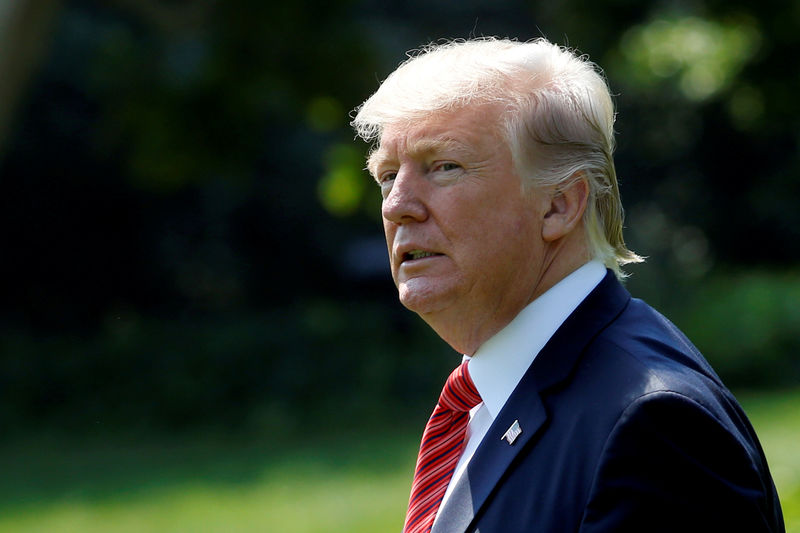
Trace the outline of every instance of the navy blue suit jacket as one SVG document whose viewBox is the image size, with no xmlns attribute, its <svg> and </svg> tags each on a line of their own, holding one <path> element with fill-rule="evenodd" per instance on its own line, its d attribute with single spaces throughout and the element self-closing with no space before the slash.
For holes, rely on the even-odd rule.
<svg viewBox="0 0 800 533">
<path fill-rule="evenodd" d="M 761 446 L 742 409 L 698 351 L 674 325 L 640 300 L 633 299 L 610 272 L 565 322 L 535 359 L 482 441 L 448 501 L 441 508 L 432 533 L 601 532 L 740 532 L 785 531 L 780 506 Z M 511 445 L 501 438 L 516 420 L 523 432 Z"/>
</svg>

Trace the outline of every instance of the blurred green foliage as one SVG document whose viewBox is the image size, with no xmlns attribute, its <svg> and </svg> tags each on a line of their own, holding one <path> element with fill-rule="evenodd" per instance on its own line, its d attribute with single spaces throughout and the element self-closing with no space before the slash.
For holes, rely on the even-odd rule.
<svg viewBox="0 0 800 533">
<path fill-rule="evenodd" d="M 358 150 L 351 144 L 335 144 L 328 149 L 325 155 L 325 172 L 319 182 L 319 199 L 322 204 L 331 214 L 341 216 L 353 215 L 363 203 L 364 197 L 367 191 L 368 181 L 364 179 L 364 175 L 359 169 L 364 166 L 364 157 L 362 152 Z"/>
<path fill-rule="evenodd" d="M 796 271 L 784 273 L 750 271 L 739 275 L 723 274 L 712 277 L 694 291 L 689 301 L 675 311 L 675 319 L 687 335 L 700 347 L 719 373 L 726 377 L 729 383 L 740 386 L 775 386 L 796 383 L 800 370 L 800 294 L 800 274 Z"/>
<path fill-rule="evenodd" d="M 31 430 L 40 425 L 107 433 L 124 428 L 140 430 L 188 430 L 194 427 L 214 427 L 224 430 L 252 430 L 289 432 L 308 424 L 323 430 L 343 430 L 369 423 L 379 427 L 388 412 L 400 416 L 419 415 L 423 423 L 428 408 L 426 391 L 435 389 L 459 357 L 415 317 L 399 312 L 387 312 L 384 306 L 360 302 L 343 305 L 323 299 L 298 302 L 275 311 L 214 319 L 179 321 L 120 315 L 110 319 L 101 332 L 84 338 L 63 335 L 37 338 L 19 334 L 6 334 L 2 341 L 5 401 L 0 406 L 0 415 L 8 435 L 15 428 Z"/>
<path fill-rule="evenodd" d="M 731 385 L 770 385 L 800 382 L 797 344 L 800 236 L 799 74 L 792 68 L 800 51 L 800 3 L 778 1 L 633 2 L 629 0 L 543 2 L 510 0 L 480 6 L 470 2 L 388 3 L 375 0 L 305 1 L 278 4 L 249 0 L 192 2 L 64 0 L 44 56 L 0 153 L 0 236 L 4 245 L 0 275 L 6 282 L 0 294 L 0 422 L 5 429 L 57 426 L 79 431 L 127 427 L 185 429 L 198 426 L 291 428 L 313 417 L 315 423 L 340 426 L 378 419 L 378 411 L 424 417 L 431 398 L 458 357 L 418 320 L 400 308 L 388 273 L 379 220 L 380 195 L 363 169 L 367 147 L 354 139 L 347 116 L 403 58 L 404 52 L 434 39 L 486 34 L 530 39 L 543 35 L 584 52 L 604 67 L 619 106 L 617 166 L 627 213 L 628 242 L 649 261 L 632 269 L 629 289 L 657 306 L 689 333 Z"/>
<path fill-rule="evenodd" d="M 704 100 L 712 97 L 727 88 L 757 51 L 762 37 L 753 21 L 748 19 L 724 21 L 707 20 L 696 16 L 677 17 L 661 18 L 646 24 L 634 26 L 623 35 L 620 47 L 629 69 L 627 75 L 634 82 L 649 86 L 665 79 L 674 79 L 681 94 L 688 100 Z"/>
</svg>

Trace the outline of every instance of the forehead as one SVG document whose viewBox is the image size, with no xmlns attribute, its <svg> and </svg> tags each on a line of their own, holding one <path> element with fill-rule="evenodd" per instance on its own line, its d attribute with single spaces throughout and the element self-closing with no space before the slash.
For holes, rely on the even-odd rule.
<svg viewBox="0 0 800 533">
<path fill-rule="evenodd" d="M 499 127 L 499 111 L 495 106 L 483 105 L 435 113 L 421 120 L 396 122 L 386 125 L 381 135 L 378 147 L 369 157 L 368 168 L 372 172 L 383 163 L 396 163 L 402 156 L 419 157 L 440 153 L 459 153 L 463 155 L 495 149 L 500 140 Z"/>
</svg>

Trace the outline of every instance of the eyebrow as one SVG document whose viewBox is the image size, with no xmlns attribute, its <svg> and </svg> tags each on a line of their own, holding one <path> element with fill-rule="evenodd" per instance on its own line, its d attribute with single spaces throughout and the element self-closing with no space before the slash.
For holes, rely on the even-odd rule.
<svg viewBox="0 0 800 533">
<path fill-rule="evenodd" d="M 464 151 L 467 147 L 463 142 L 450 137 L 445 137 L 437 138 L 424 138 L 413 141 L 406 151 L 413 156 L 419 157 L 425 154 L 452 150 Z M 367 159 L 367 168 L 372 175 L 375 176 L 377 169 L 384 164 L 395 162 L 397 158 L 389 155 L 380 146 L 370 154 Z"/>
<path fill-rule="evenodd" d="M 385 153 L 385 151 L 382 151 L 379 147 L 371 152 L 367 158 L 367 169 L 372 176 L 376 178 L 377 168 L 391 160 Z"/>
</svg>

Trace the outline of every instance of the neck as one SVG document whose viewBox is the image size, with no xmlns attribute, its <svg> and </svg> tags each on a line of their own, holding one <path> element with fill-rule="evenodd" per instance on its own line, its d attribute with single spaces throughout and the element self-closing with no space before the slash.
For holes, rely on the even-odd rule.
<svg viewBox="0 0 800 533">
<path fill-rule="evenodd" d="M 510 293 L 501 298 L 494 308 L 475 308 L 470 311 L 463 308 L 445 310 L 440 312 L 420 315 L 440 337 L 459 353 L 472 355 L 488 340 L 504 328 L 529 304 L 570 274 L 588 262 L 591 258 L 585 246 L 577 248 L 578 253 L 568 253 L 573 246 L 570 242 L 559 241 L 545 258 L 535 274 L 535 282 L 530 290 L 524 293 Z"/>
</svg>

